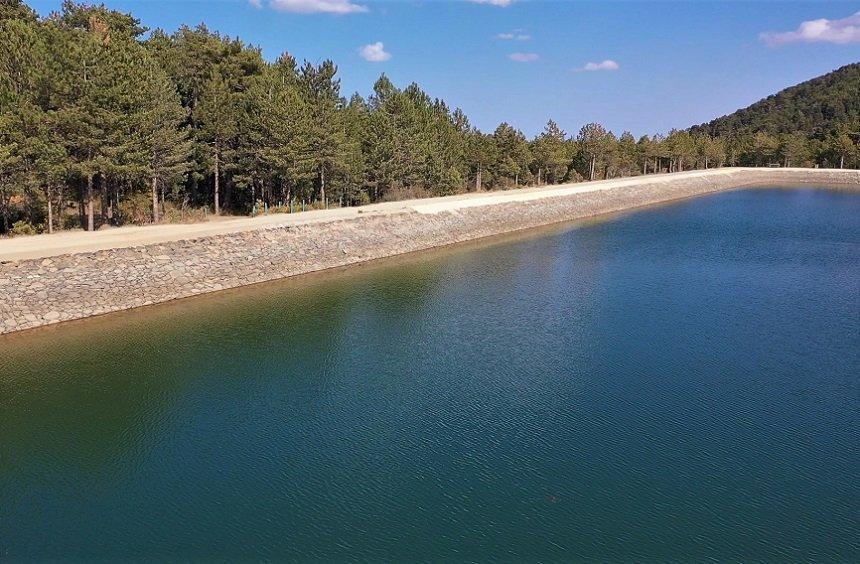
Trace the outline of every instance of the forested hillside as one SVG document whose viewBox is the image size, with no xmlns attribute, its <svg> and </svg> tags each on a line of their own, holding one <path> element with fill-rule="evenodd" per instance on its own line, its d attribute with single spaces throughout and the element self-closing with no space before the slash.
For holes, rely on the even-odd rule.
<svg viewBox="0 0 860 564">
<path fill-rule="evenodd" d="M 800 131 L 812 134 L 824 135 L 847 128 L 855 128 L 860 121 L 860 62 L 839 68 L 827 74 L 788 88 L 731 114 L 693 128 L 692 131 L 718 136 L 727 136 L 739 133 L 752 133 L 784 134 Z"/>
<path fill-rule="evenodd" d="M 42 19 L 20 0 L 0 0 L 0 234 L 26 234 L 72 228 L 96 229 L 100 226 L 201 220 L 212 214 L 251 214 L 300 211 L 308 208 L 358 205 L 375 201 L 684 170 L 730 165 L 858 166 L 855 125 L 822 130 L 806 124 L 820 123 L 816 116 L 792 129 L 787 120 L 778 134 L 717 126 L 712 134 L 702 128 L 634 138 L 628 131 L 617 136 L 597 123 L 586 124 L 571 136 L 550 120 L 541 134 L 532 139 L 505 122 L 488 134 L 473 127 L 464 113 L 429 95 L 414 83 L 402 88 L 381 75 L 369 96 L 343 94 L 334 62 L 300 63 L 286 52 L 272 62 L 264 60 L 259 48 L 200 26 L 182 27 L 171 34 L 143 28 L 135 17 L 98 6 L 65 1 L 60 11 Z M 846 100 L 847 82 L 839 80 L 832 96 L 825 80 L 815 93 L 822 115 L 838 114 L 826 101 Z M 857 83 L 857 66 L 839 72 Z M 842 113 L 856 118 L 856 104 Z"/>
</svg>

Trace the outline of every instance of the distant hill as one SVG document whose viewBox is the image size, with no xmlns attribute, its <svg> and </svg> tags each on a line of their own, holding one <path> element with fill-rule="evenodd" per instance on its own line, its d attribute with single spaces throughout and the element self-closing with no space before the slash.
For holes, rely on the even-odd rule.
<svg viewBox="0 0 860 564">
<path fill-rule="evenodd" d="M 853 63 L 824 75 L 785 89 L 731 114 L 691 128 L 692 133 L 708 133 L 714 136 L 723 136 L 733 132 L 744 133 L 766 132 L 774 134 L 796 132 L 813 133 L 818 132 L 827 133 L 845 124 L 856 123 L 860 118 L 860 63 Z"/>
</svg>

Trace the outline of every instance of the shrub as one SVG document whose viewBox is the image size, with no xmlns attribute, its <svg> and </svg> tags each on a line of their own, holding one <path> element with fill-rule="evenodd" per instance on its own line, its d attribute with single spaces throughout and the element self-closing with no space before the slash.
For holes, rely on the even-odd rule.
<svg viewBox="0 0 860 564">
<path fill-rule="evenodd" d="M 394 187 L 383 193 L 379 200 L 382 202 L 397 201 L 404 200 L 428 198 L 434 195 L 428 190 L 422 187 L 416 186 L 411 187 Z"/>
<path fill-rule="evenodd" d="M 35 235 L 41 232 L 42 226 L 35 226 L 23 220 L 20 220 L 13 223 L 10 233 L 11 236 L 22 236 Z"/>
<path fill-rule="evenodd" d="M 206 208 L 190 208 L 176 205 L 175 203 L 169 201 L 165 201 L 163 206 L 162 221 L 166 223 L 190 223 L 206 221 L 208 216 Z"/>
<path fill-rule="evenodd" d="M 81 229 L 81 220 L 77 212 L 72 214 L 62 214 L 57 218 L 59 229 L 66 230 L 77 229 Z"/>
<path fill-rule="evenodd" d="M 356 206 L 360 206 L 367 205 L 371 203 L 370 195 L 364 191 L 360 191 L 354 196 L 353 200 L 352 205 Z"/>
<path fill-rule="evenodd" d="M 584 177 L 580 173 L 575 170 L 571 168 L 570 170 L 562 182 L 569 183 L 578 183 L 584 181 Z"/>
<path fill-rule="evenodd" d="M 142 225 L 151 223 L 152 217 L 152 200 L 150 195 L 141 193 L 136 193 L 128 196 L 121 201 L 118 206 L 119 222 L 122 224 L 129 224 Z"/>
</svg>

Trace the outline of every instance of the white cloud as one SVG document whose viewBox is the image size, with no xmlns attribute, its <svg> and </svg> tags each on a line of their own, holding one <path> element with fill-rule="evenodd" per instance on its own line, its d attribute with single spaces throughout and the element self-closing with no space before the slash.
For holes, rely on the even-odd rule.
<svg viewBox="0 0 860 564">
<path fill-rule="evenodd" d="M 346 14 L 362 12 L 368 12 L 368 7 L 352 3 L 351 0 L 270 0 L 270 6 L 277 10 L 305 14 L 319 13 Z"/>
<path fill-rule="evenodd" d="M 364 46 L 359 49 L 360 56 L 366 60 L 372 62 L 383 62 L 392 58 L 391 53 L 385 51 L 383 42 L 376 42 Z"/>
<path fill-rule="evenodd" d="M 539 59 L 539 55 L 534 53 L 525 53 L 517 52 L 509 55 L 509 59 L 516 62 L 528 63 L 537 61 Z"/>
<path fill-rule="evenodd" d="M 785 32 L 765 32 L 760 34 L 760 39 L 770 46 L 776 46 L 791 43 L 811 43 L 822 42 L 840 44 L 860 43 L 860 11 L 846 18 L 831 20 L 824 18 L 802 22 L 796 30 Z"/>
<path fill-rule="evenodd" d="M 258 9 L 262 8 L 262 0 L 248 0 L 251 5 Z"/>
<path fill-rule="evenodd" d="M 505 40 L 509 40 L 526 41 L 531 39 L 531 35 L 519 32 L 512 32 L 508 33 L 500 33 L 496 35 L 497 39 Z"/>
<path fill-rule="evenodd" d="M 582 67 L 574 70 L 581 72 L 610 71 L 618 70 L 620 66 L 617 62 L 607 59 L 598 63 L 592 62 L 588 62 Z"/>
<path fill-rule="evenodd" d="M 500 7 L 506 7 L 511 5 L 515 0 L 467 0 L 473 3 L 484 4 Z"/>
</svg>

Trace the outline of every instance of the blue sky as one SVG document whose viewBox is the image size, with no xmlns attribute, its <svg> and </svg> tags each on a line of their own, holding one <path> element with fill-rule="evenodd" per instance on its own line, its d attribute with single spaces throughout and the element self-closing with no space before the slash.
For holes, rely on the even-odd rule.
<svg viewBox="0 0 860 564">
<path fill-rule="evenodd" d="M 174 30 L 181 24 L 206 23 L 210 28 L 260 46 L 270 61 L 286 50 L 300 60 L 320 61 L 328 57 L 338 63 L 345 95 L 355 91 L 367 95 L 379 74 L 385 72 L 399 87 L 415 80 L 431 95 L 463 109 L 475 125 L 488 132 L 505 120 L 532 137 L 550 117 L 572 134 L 584 123 L 597 120 L 617 133 L 627 129 L 637 135 L 684 127 L 724 115 L 788 86 L 860 60 L 860 12 L 860 2 L 596 2 L 517 0 L 403 0 L 399 1 L 351 0 L 104 0 L 109 7 L 134 13 L 146 26 Z M 60 0 L 32 0 L 28 3 L 44 15 L 60 6 Z"/>
</svg>

